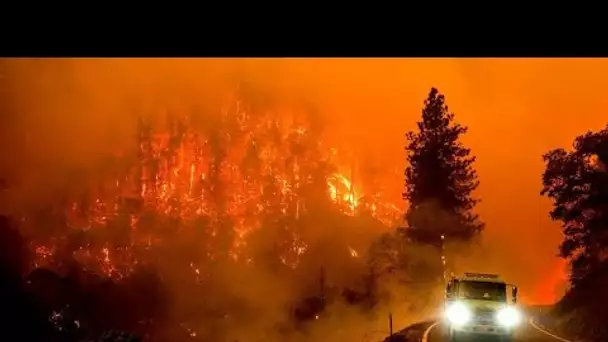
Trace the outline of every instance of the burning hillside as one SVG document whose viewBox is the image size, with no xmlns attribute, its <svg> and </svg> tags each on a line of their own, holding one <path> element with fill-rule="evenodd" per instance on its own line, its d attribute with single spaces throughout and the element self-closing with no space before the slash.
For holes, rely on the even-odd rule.
<svg viewBox="0 0 608 342">
<path fill-rule="evenodd" d="M 302 215 L 333 211 L 345 216 L 369 215 L 389 226 L 399 216 L 400 208 L 382 199 L 377 187 L 356 169 L 356 160 L 351 157 L 344 161 L 338 149 L 328 145 L 313 116 L 306 111 L 281 108 L 253 109 L 240 99 L 232 97 L 218 115 L 200 123 L 187 114 L 170 113 L 153 117 L 140 116 L 137 132 L 132 145 L 120 151 L 112 151 L 102 167 L 94 172 L 77 172 L 52 206 L 24 215 L 23 229 L 35 238 L 36 266 L 57 266 L 67 257 L 72 257 L 88 268 L 119 278 L 129 273 L 134 265 L 152 258 L 150 251 L 178 235 L 196 245 L 198 255 L 190 263 L 198 274 L 197 260 L 212 260 L 226 258 L 246 262 L 256 261 L 247 245 L 252 234 L 263 226 L 274 225 L 279 227 L 276 237 L 281 263 L 295 267 L 308 246 L 302 235 L 302 224 L 297 223 Z M 46 236 L 35 229 L 45 220 Z M 353 184 L 353 179 L 361 180 Z"/>
</svg>

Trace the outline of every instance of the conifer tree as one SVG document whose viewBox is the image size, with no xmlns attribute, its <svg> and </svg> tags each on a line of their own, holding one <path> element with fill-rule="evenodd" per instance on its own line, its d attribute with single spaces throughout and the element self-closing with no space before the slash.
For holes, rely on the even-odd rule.
<svg viewBox="0 0 608 342">
<path fill-rule="evenodd" d="M 461 136 L 467 132 L 467 128 L 454 121 L 454 114 L 448 111 L 444 96 L 433 87 L 424 103 L 421 120 L 417 124 L 417 131 L 409 131 L 406 136 L 408 143 L 406 147 L 408 165 L 405 171 L 405 179 L 406 187 L 402 197 L 409 202 L 409 209 L 406 216 L 408 227 L 408 236 L 418 242 L 441 246 L 443 238 L 469 241 L 485 227 L 473 210 L 478 201 L 472 194 L 479 184 L 476 172 L 473 166 L 475 159 L 470 150 L 460 142 Z"/>
<path fill-rule="evenodd" d="M 608 126 L 599 132 L 588 132 L 576 138 L 571 151 L 560 148 L 548 152 L 542 156 L 546 166 L 543 175 L 543 188 L 541 194 L 552 200 L 553 206 L 550 215 L 552 219 L 561 222 L 564 239 L 560 247 L 560 256 L 570 261 L 571 267 L 570 282 L 575 286 L 591 274 L 597 273 L 608 260 L 608 177 L 606 166 L 608 162 Z"/>
</svg>

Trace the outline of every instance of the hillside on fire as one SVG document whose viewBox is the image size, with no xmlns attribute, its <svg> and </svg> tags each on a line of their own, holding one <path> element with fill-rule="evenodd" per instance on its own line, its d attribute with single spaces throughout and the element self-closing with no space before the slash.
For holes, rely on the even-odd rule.
<svg viewBox="0 0 608 342">
<path fill-rule="evenodd" d="M 21 313 L 6 321 L 6 328 L 29 338 L 56 341 L 111 340 L 123 338 L 148 341 L 225 341 L 312 340 L 340 341 L 355 338 L 375 339 L 387 333 L 387 316 L 395 311 L 395 324 L 403 325 L 435 308 L 444 275 L 442 251 L 409 232 L 402 201 L 392 199 L 379 180 L 388 171 L 368 160 L 363 162 L 342 146 L 330 145 L 322 116 L 308 105 L 259 101 L 245 84 L 237 84 L 212 115 L 198 116 L 192 111 L 167 109 L 150 116 L 142 106 L 135 114 L 135 131 L 130 141 L 119 149 L 108 149 L 91 168 L 72 168 L 42 200 L 35 200 L 1 219 L 4 275 L 12 281 L 8 292 Z M 443 103 L 443 95 L 432 89 L 426 102 L 422 121 L 446 130 L 452 119 Z M 424 157 L 424 132 L 407 137 L 413 166 L 406 171 L 412 185 L 416 174 L 434 168 L 417 160 Z M 425 224 L 441 207 L 415 211 L 411 204 L 409 214 L 434 242 L 445 228 Z M 410 187 L 403 198 L 422 204 L 421 199 L 441 195 L 424 177 L 418 190 Z M 5 181 L 4 201 L 10 202 L 13 186 L 11 179 Z M 456 125 L 453 138 L 466 131 Z"/>
<path fill-rule="evenodd" d="M 518 286 L 523 304 L 557 304 L 547 317 L 557 330 L 573 323 L 581 330 L 564 329 L 566 335 L 601 337 L 605 298 L 587 295 L 600 292 L 605 283 L 606 135 L 601 97 L 608 84 L 608 63 L 593 62 L 594 68 L 572 61 L 343 59 L 0 59 L 0 292 L 5 299 L 0 327 L 12 340 L 71 342 L 100 341 L 192 342 L 323 341 L 382 341 L 389 333 L 389 317 L 395 331 L 434 315 L 441 305 L 447 276 L 465 271 L 495 273 Z M 554 148 L 571 143 L 572 138 L 592 128 L 596 129 L 576 139 L 573 151 Z"/>
</svg>

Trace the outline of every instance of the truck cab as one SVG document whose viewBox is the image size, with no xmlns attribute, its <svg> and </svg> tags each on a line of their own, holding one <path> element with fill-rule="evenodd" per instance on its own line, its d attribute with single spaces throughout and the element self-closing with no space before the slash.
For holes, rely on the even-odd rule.
<svg viewBox="0 0 608 342">
<path fill-rule="evenodd" d="M 517 298 L 517 287 L 506 283 L 496 274 L 472 273 L 465 273 L 463 277 L 452 277 L 446 286 L 445 315 L 450 341 L 458 341 L 471 335 L 483 335 L 489 337 L 495 337 L 501 341 L 511 341 L 513 333 L 521 321 L 521 315 L 516 306 Z M 509 287 L 511 293 L 508 299 Z"/>
</svg>

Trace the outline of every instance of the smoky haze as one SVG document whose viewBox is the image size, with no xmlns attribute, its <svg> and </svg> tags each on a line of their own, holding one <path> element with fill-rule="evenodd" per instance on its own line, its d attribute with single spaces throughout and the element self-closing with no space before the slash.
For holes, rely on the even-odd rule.
<svg viewBox="0 0 608 342">
<path fill-rule="evenodd" d="M 69 182 L 74 170 L 95 170 L 109 152 L 126 149 L 136 136 L 137 116 L 141 114 L 160 117 L 168 112 L 186 113 L 201 125 L 217 116 L 236 84 L 246 84 L 253 99 L 280 107 L 307 106 L 317 113 L 329 144 L 348 151 L 362 164 L 369 163 L 377 166 L 388 199 L 403 209 L 404 132 L 413 128 L 420 115 L 423 100 L 432 85 L 445 94 L 449 109 L 455 113 L 457 121 L 469 127 L 465 142 L 477 157 L 476 165 L 481 183 L 476 195 L 482 199 L 477 211 L 487 225 L 479 245 L 454 255 L 457 270 L 497 272 L 520 287 L 522 297 L 531 302 L 551 302 L 558 298 L 564 286 L 563 264 L 555 256 L 561 237 L 559 228 L 548 217 L 549 203 L 539 196 L 542 154 L 551 148 L 568 145 L 579 132 L 602 127 L 606 123 L 601 112 L 607 105 L 601 91 L 607 86 L 608 62 L 603 60 L 433 59 L 240 59 L 5 59 L 0 62 L 0 89 L 2 117 L 2 148 L 1 171 L 10 186 L 10 201 L 4 201 L 2 210 L 15 212 L 32 203 L 48 201 L 56 190 Z M 336 259 L 325 267 L 329 282 L 350 282 L 363 273 L 357 259 L 345 255 L 343 260 L 329 252 L 345 244 L 343 235 L 312 229 L 313 241 L 323 241 L 323 246 L 304 275 L 277 279 L 264 270 L 233 272 L 218 270 L 217 287 L 244 297 L 252 308 L 274 307 L 256 318 L 262 324 L 280 321 L 284 303 L 316 287 L 318 266 L 323 260 Z M 349 233 L 349 242 L 357 246 L 362 260 L 369 245 L 385 231 L 368 227 L 357 233 Z M 350 311 L 341 315 L 345 323 L 362 322 L 368 319 Z M 386 325 L 384 313 L 397 304 L 394 300 L 378 311 L 378 326 Z M 328 223 L 316 222 L 312 226 L 328 227 Z M 181 291 L 175 279 L 173 291 Z M 368 324 L 362 330 L 375 330 Z M 346 309 L 336 305 L 337 312 Z"/>
</svg>

